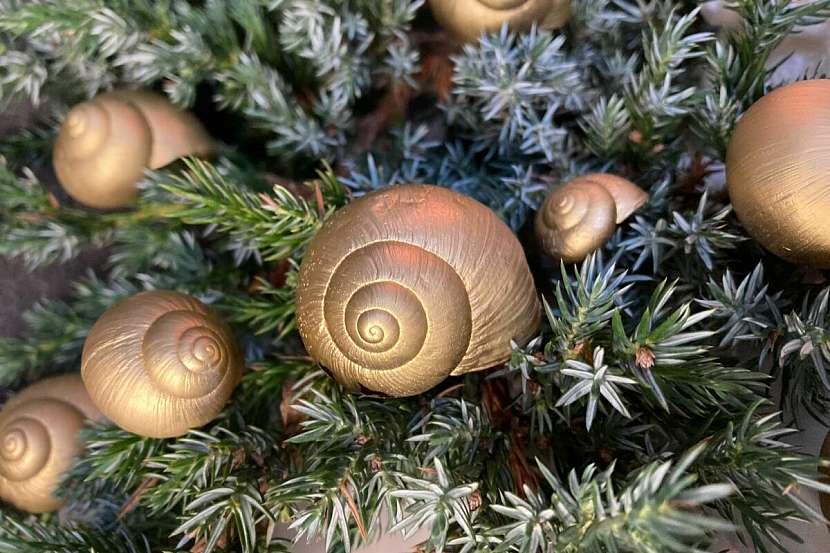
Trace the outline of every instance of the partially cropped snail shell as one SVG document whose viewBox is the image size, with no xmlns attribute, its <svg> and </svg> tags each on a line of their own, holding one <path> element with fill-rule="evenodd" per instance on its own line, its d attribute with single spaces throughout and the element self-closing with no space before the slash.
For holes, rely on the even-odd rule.
<svg viewBox="0 0 830 553">
<path fill-rule="evenodd" d="M 78 375 L 66 375 L 43 380 L 25 389 L 7 402 L 0 412 L 0 497 L 25 511 L 36 513 L 52 511 L 60 507 L 63 502 L 53 495 L 64 472 L 69 469 L 81 449 L 78 434 L 86 419 L 100 419 L 101 415 L 91 402 Z"/>
<path fill-rule="evenodd" d="M 616 227 L 647 201 L 648 194 L 628 180 L 611 174 L 597 173 L 579 177 L 562 186 L 549 195 L 536 215 L 535 232 L 545 252 L 552 257 L 568 263 L 578 262 L 603 245 L 613 234 Z"/>
<path fill-rule="evenodd" d="M 106 416 L 123 429 L 148 437 L 171 437 L 181 435 L 212 420 L 219 414 L 240 378 L 243 360 L 230 328 L 208 306 L 187 295 L 169 291 L 150 291 L 136 294 L 106 311 L 93 326 L 84 345 L 81 370 L 84 383 L 94 403 Z"/>
<path fill-rule="evenodd" d="M 116 91 L 102 94 L 89 101 L 77 105 L 68 113 L 58 135 L 53 152 L 53 165 L 58 179 L 68 194 L 81 203 L 94 208 L 109 208 L 122 207 L 134 199 L 137 194 L 136 184 L 142 177 L 146 168 L 157 169 L 178 158 L 189 155 L 208 156 L 213 150 L 213 142 L 199 121 L 191 114 L 176 107 L 163 97 L 146 91 Z"/>
<path fill-rule="evenodd" d="M 729 196 L 737 216 L 750 235 L 771 252 L 786 260 L 822 268 L 830 267 L 830 141 L 830 80 L 811 80 L 797 82 L 777 89 L 757 101 L 739 120 L 729 144 L 726 162 L 727 184 Z"/>
<path fill-rule="evenodd" d="M 570 0 L 430 0 L 430 6 L 437 21 L 462 40 L 471 41 L 478 39 L 482 32 L 497 32 L 506 21 L 512 30 L 517 31 L 529 30 L 534 23 L 542 28 L 553 29 L 563 26 L 570 17 Z"/>
<path fill-rule="evenodd" d="M 485 206 L 470 198 L 440 187 L 423 185 L 389 187 L 362 197 L 336 212 L 313 239 L 300 268 L 297 302 L 297 321 L 300 334 L 310 355 L 325 367 L 348 389 L 364 388 L 394 396 L 412 396 L 433 387 L 448 376 L 487 368 L 507 361 L 511 353 L 510 339 L 524 344 L 538 329 L 541 312 L 533 280 L 520 244 L 510 229 Z"/>
</svg>

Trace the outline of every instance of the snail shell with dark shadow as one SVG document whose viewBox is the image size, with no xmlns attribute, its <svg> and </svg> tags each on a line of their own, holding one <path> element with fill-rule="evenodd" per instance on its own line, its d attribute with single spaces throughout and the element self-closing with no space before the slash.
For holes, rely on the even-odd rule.
<svg viewBox="0 0 830 553">
<path fill-rule="evenodd" d="M 22 510 L 34 513 L 49 512 L 57 509 L 64 503 L 53 494 L 63 475 L 70 467 L 82 448 L 78 435 L 87 419 L 96 420 L 101 418 L 101 414 L 92 403 L 78 375 L 64 375 L 43 380 L 23 390 L 7 402 L 0 411 L 0 497 Z"/>
<path fill-rule="evenodd" d="M 214 143 L 200 122 L 191 114 L 176 107 L 165 98 L 150 92 L 125 90 L 105 93 L 74 107 L 67 115 L 59 132 L 53 151 L 53 165 L 58 180 L 69 195 L 82 204 L 96 208 L 117 208 L 129 204 L 137 195 L 136 183 L 143 177 L 146 168 L 157 169 L 187 155 L 209 156 L 214 148 Z"/>
</svg>

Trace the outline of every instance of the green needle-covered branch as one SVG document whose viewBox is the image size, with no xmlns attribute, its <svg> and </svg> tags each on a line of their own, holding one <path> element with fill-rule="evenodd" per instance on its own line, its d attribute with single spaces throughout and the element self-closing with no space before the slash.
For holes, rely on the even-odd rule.
<svg viewBox="0 0 830 553">
<path fill-rule="evenodd" d="M 254 251 L 267 261 L 283 260 L 308 243 L 333 208 L 321 205 L 316 205 L 276 184 L 270 194 L 257 194 L 245 188 L 243 184 L 226 177 L 215 165 L 195 159 L 185 161 L 186 168 L 180 174 L 166 173 L 157 173 L 152 176 L 154 183 L 172 195 L 179 208 L 167 214 L 190 225 L 208 225 L 230 235 L 233 249 Z"/>
</svg>

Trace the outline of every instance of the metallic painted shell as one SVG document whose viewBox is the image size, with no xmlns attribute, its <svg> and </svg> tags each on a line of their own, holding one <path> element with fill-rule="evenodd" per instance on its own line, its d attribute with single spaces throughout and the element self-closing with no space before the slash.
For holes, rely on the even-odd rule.
<svg viewBox="0 0 830 553">
<path fill-rule="evenodd" d="M 297 320 L 300 333 L 308 352 L 350 390 L 363 388 L 395 396 L 411 396 L 427 390 L 450 376 L 487 368 L 505 362 L 511 354 L 510 339 L 524 343 L 536 334 L 542 312 L 522 248 L 512 231 L 487 208 L 473 199 L 440 187 L 425 185 L 393 186 L 364 196 L 336 212 L 313 239 L 300 268 L 297 302 Z"/>
<path fill-rule="evenodd" d="M 750 235 L 771 252 L 789 261 L 823 268 L 830 267 L 830 141 L 830 80 L 813 80 L 794 83 L 775 90 L 759 100 L 740 118 L 729 144 L 726 165 L 728 192 L 736 214 Z"/>
<path fill-rule="evenodd" d="M 92 403 L 78 375 L 64 375 L 43 380 L 25 389 L 8 401 L 0 411 L 0 496 L 20 509 L 34 513 L 48 512 L 58 509 L 63 502 L 52 494 L 59 483 L 63 473 L 71 467 L 74 459 L 82 450 L 77 433 L 83 426 L 86 419 L 100 419 L 101 415 Z"/>
<path fill-rule="evenodd" d="M 105 415 L 123 429 L 147 437 L 171 437 L 181 435 L 214 419 L 221 411 L 242 375 L 243 359 L 230 328 L 206 305 L 187 295 L 169 291 L 150 291 L 136 294 L 105 312 L 92 327 L 84 346 L 81 371 L 84 382 L 92 400 Z"/>
<path fill-rule="evenodd" d="M 430 6 L 437 21 L 460 39 L 466 41 L 473 41 L 478 39 L 482 32 L 494 32 L 499 30 L 503 23 L 508 22 L 513 31 L 527 31 L 535 22 L 540 28 L 553 29 L 564 26 L 570 17 L 570 0 L 430 0 Z"/>
<path fill-rule="evenodd" d="M 579 262 L 592 252 L 600 248 L 613 234 L 617 225 L 626 219 L 647 201 L 649 195 L 627 179 L 609 174 L 597 173 L 577 177 L 549 195 L 535 217 L 535 233 L 545 253 L 556 259 L 569 263 Z"/>
<path fill-rule="evenodd" d="M 201 124 L 193 115 L 174 106 L 162 96 L 142 91 L 117 91 L 103 94 L 76 106 L 69 112 L 59 132 L 53 151 L 53 165 L 58 179 L 68 194 L 81 203 L 96 208 L 110 208 L 121 207 L 131 202 L 137 194 L 136 184 L 142 177 L 146 168 L 159 168 L 180 157 L 191 155 L 208 156 L 213 150 L 213 142 Z"/>
</svg>

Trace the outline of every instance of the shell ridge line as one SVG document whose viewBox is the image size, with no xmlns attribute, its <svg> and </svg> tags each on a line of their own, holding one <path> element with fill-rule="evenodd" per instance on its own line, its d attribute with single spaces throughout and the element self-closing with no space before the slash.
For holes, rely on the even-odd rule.
<svg viewBox="0 0 830 553">
<path fill-rule="evenodd" d="M 182 370 L 193 375 L 198 375 L 200 371 L 195 371 L 186 365 L 179 355 L 180 338 L 189 330 L 206 329 L 205 337 L 215 341 L 220 349 L 221 357 L 218 362 L 213 362 L 207 370 L 213 375 L 218 371 L 222 373 L 221 377 L 215 386 L 206 393 L 193 397 L 188 394 L 181 396 L 165 391 L 157 386 L 153 378 L 146 374 L 153 386 L 159 393 L 176 401 L 196 401 L 203 398 L 209 398 L 218 393 L 228 378 L 232 376 L 229 369 L 234 346 L 211 328 L 211 323 L 222 327 L 226 326 L 208 309 L 191 301 L 186 306 L 182 306 L 180 301 L 170 301 L 171 310 L 161 313 L 148 325 L 148 329 L 161 319 L 173 315 L 180 315 L 201 319 L 177 334 L 175 355 L 171 358 L 163 361 L 168 367 L 176 371 Z M 147 366 L 144 348 L 142 343 L 141 352 L 142 366 Z M 194 382 L 186 385 L 191 388 L 197 386 Z"/>
<path fill-rule="evenodd" d="M 132 347 L 132 343 L 134 338 L 126 333 L 123 333 L 108 337 L 95 345 L 95 347 L 89 350 L 88 360 L 91 361 L 96 357 L 100 355 L 106 355 L 105 350 L 112 349 L 119 349 L 123 346 Z"/>
<path fill-rule="evenodd" d="M 429 253 L 442 260 L 448 266 L 449 266 L 459 279 L 466 285 L 467 283 L 451 263 L 441 255 L 419 243 L 411 242 L 399 239 L 386 239 L 380 238 L 362 244 L 358 247 L 351 250 L 345 255 L 343 255 L 329 271 L 329 278 L 326 279 L 322 297 L 327 297 L 333 276 L 337 273 L 340 267 L 348 257 L 364 249 L 379 243 L 386 244 L 397 244 L 419 248 Z M 383 280 L 400 284 L 396 282 L 385 279 Z M 377 263 L 373 258 L 371 263 Z M 419 278 L 422 278 L 419 274 Z"/>
<path fill-rule="evenodd" d="M 392 367 L 387 367 L 383 369 L 369 369 L 352 360 L 338 349 L 333 338 L 330 342 L 330 346 L 334 352 L 347 359 L 349 363 L 354 363 L 361 371 L 366 370 L 376 373 L 389 371 L 401 368 L 412 361 L 412 358 Z M 392 284 L 406 290 L 411 293 L 414 297 L 418 298 L 415 290 L 403 283 L 387 279 L 378 279 L 380 280 L 369 281 L 363 284 L 363 286 L 368 286 L 376 284 Z M 419 345 L 418 349 L 412 357 L 417 357 L 422 351 L 432 333 L 432 326 L 428 317 L 425 317 L 426 331 L 424 339 Z M 400 324 L 400 319 L 390 312 L 384 309 L 384 311 L 390 314 L 398 323 L 402 334 L 404 329 Z M 328 319 L 324 317 L 324 324 L 329 335 L 332 335 L 329 325 Z M 364 313 L 373 309 L 368 307 L 360 313 Z M 342 323 L 346 326 L 344 315 Z M 391 241 L 384 241 L 385 244 Z M 346 312 L 344 307 L 343 313 Z"/>
</svg>

